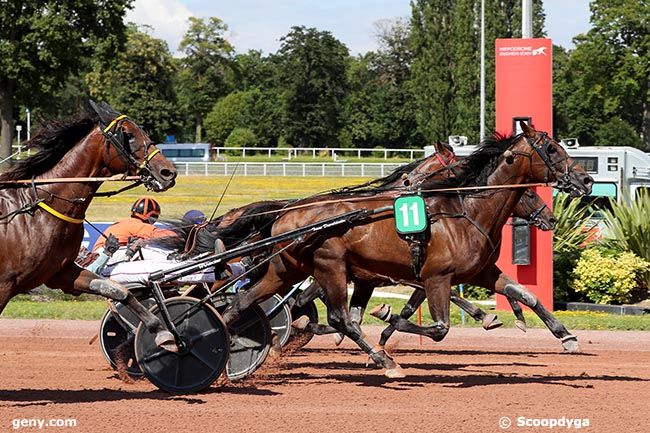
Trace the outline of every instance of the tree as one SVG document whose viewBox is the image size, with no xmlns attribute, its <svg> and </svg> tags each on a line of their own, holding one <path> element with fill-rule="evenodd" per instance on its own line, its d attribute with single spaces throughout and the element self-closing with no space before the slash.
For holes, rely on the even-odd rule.
<svg viewBox="0 0 650 433">
<path fill-rule="evenodd" d="M 112 69 L 103 69 L 98 63 L 85 77 L 91 96 L 97 99 L 106 100 L 116 109 L 128 115 L 145 128 L 154 141 L 162 141 L 166 133 L 172 132 L 177 122 L 175 111 L 176 100 L 173 85 L 173 75 L 175 71 L 175 64 L 166 43 L 162 40 L 154 38 L 147 33 L 151 29 L 145 26 L 139 28 L 133 24 L 128 27 L 126 49 L 113 58 Z"/>
<path fill-rule="evenodd" d="M 203 18 L 189 17 L 189 28 L 182 40 L 179 49 L 185 52 L 185 56 L 182 60 L 178 83 L 178 98 L 183 111 L 192 115 L 195 123 L 195 140 L 199 143 L 202 139 L 202 127 L 204 118 L 219 98 L 225 96 L 229 90 L 227 82 L 227 77 L 232 66 L 233 47 L 225 38 L 224 34 L 228 28 L 226 24 L 218 18 L 212 17 L 206 22 Z"/>
<path fill-rule="evenodd" d="M 631 0 L 598 0 L 591 3 L 591 31 L 575 38 L 576 45 L 559 80 L 562 84 L 562 93 L 568 134 L 578 137 L 581 144 L 620 145 L 633 145 L 650 150 L 650 23 L 647 18 L 650 14 L 650 3 Z"/>
<path fill-rule="evenodd" d="M 288 142 L 298 147 L 332 146 L 337 143 L 337 137 L 341 127 L 339 116 L 341 105 L 347 89 L 346 70 L 348 59 L 348 49 L 329 32 L 306 27 L 293 27 L 291 32 L 281 39 L 282 44 L 277 56 L 280 67 L 279 84 L 283 92 L 284 112 L 283 128 Z"/>
<path fill-rule="evenodd" d="M 280 134 L 281 113 L 278 107 L 278 97 L 273 90 L 261 90 L 256 88 L 246 91 L 235 91 L 218 101 L 206 117 L 205 122 L 206 133 L 209 140 L 218 145 L 223 146 L 226 140 L 233 130 L 237 128 L 249 129 L 256 135 L 256 143 L 262 146 L 269 147 L 275 146 Z"/>
<path fill-rule="evenodd" d="M 413 105 L 413 99 L 405 83 L 409 80 L 412 55 L 410 47 L 410 29 L 407 21 L 400 19 L 396 20 L 382 20 L 375 23 L 376 35 L 380 47 L 377 53 L 371 52 L 351 60 L 348 70 L 348 79 L 350 91 L 344 100 L 342 115 L 343 128 L 339 136 L 339 140 L 342 146 L 372 148 L 380 146 L 396 148 L 405 147 L 421 147 L 423 143 L 422 137 L 418 134 Z"/>
<path fill-rule="evenodd" d="M 416 103 L 418 128 L 428 141 L 445 140 L 448 135 L 461 133 L 468 136 L 472 142 L 478 141 L 480 88 L 479 63 L 480 0 L 417 0 L 412 2 L 412 15 L 411 20 L 413 57 L 412 77 L 410 84 Z M 521 37 L 521 18 L 520 0 L 486 0 L 485 15 L 486 41 L 486 126 L 494 128 L 495 112 L 495 64 L 493 44 L 496 38 Z M 544 36 L 544 16 L 542 0 L 533 0 L 533 37 Z"/>
<path fill-rule="evenodd" d="M 69 76 L 77 72 L 83 60 L 94 54 L 105 61 L 111 60 L 124 41 L 124 27 L 122 20 L 126 10 L 133 0 L 106 0 L 99 2 L 92 0 L 4 0 L 0 9 L 0 115 L 1 121 L 0 160 L 10 155 L 15 109 L 19 105 L 33 107 L 47 104 L 47 98 L 60 88 Z"/>
</svg>

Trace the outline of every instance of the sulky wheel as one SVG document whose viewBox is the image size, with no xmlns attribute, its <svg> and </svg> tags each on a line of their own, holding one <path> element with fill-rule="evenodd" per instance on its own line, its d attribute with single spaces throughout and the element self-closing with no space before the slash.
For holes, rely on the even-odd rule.
<svg viewBox="0 0 650 433">
<path fill-rule="evenodd" d="M 142 323 L 137 329 L 135 339 L 135 352 L 137 361 L 145 376 L 160 389 L 173 393 L 187 393 L 199 391 L 208 387 L 218 378 L 225 369 L 229 354 L 230 339 L 225 325 L 220 315 L 211 305 L 201 304 L 198 299 L 187 297 L 176 297 L 165 300 L 165 304 L 180 336 L 179 351 L 175 353 L 156 347 L 153 336 Z M 150 310 L 162 321 L 162 316 L 157 305 Z"/>
<path fill-rule="evenodd" d="M 119 356 L 124 357 L 121 361 L 125 363 L 126 369 L 126 373 L 134 377 L 141 377 L 143 374 L 138 365 L 134 357 L 132 347 L 122 347 L 123 354 L 118 354 L 117 351 L 124 342 L 132 335 L 139 324 L 139 320 L 135 316 L 125 305 L 119 302 L 114 302 L 114 310 L 108 309 L 101 320 L 99 336 L 100 345 L 103 355 L 113 369 L 117 369 L 120 361 Z M 154 304 L 154 299 L 145 299 L 140 301 L 147 309 Z"/>
<path fill-rule="evenodd" d="M 269 353 L 271 345 L 271 326 L 263 310 L 257 305 L 253 305 L 242 313 L 238 320 L 228 326 L 231 341 L 230 348 L 230 357 L 226 370 L 227 375 L 230 380 L 239 380 L 249 376 L 264 362 Z M 223 294 L 213 299 L 213 304 L 219 312 L 223 312 L 236 294 Z"/>
<path fill-rule="evenodd" d="M 283 346 L 287 343 L 291 335 L 291 324 L 293 320 L 292 317 L 291 310 L 286 303 L 278 310 L 275 313 L 272 317 L 269 317 L 269 313 L 284 299 L 277 294 L 258 304 L 266 314 L 270 322 L 272 332 L 275 332 L 278 336 L 280 345 Z"/>
<path fill-rule="evenodd" d="M 310 323 L 318 323 L 319 320 L 317 307 L 314 301 L 309 302 L 300 308 L 295 304 L 291 310 L 292 317 L 296 319 L 306 315 L 309 319 Z M 302 331 L 298 333 L 293 333 L 289 341 L 296 345 L 297 348 L 303 347 L 313 338 L 314 334 Z"/>
</svg>

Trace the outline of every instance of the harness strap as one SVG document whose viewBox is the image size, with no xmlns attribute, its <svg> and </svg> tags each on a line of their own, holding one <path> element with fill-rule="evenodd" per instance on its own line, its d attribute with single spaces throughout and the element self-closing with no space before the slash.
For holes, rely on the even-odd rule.
<svg viewBox="0 0 650 433">
<path fill-rule="evenodd" d="M 127 117 L 127 115 L 123 114 L 122 114 L 111 121 L 108 125 L 103 131 L 104 133 L 108 133 L 118 121 L 123 119 Z"/>
<path fill-rule="evenodd" d="M 143 169 L 144 169 L 149 161 L 156 155 L 161 152 L 160 149 L 156 148 L 155 150 L 146 156 L 136 171 L 136 173 L 138 173 Z"/>
<path fill-rule="evenodd" d="M 60 219 L 73 224 L 82 224 L 84 221 L 84 219 L 78 219 L 67 216 L 59 212 L 53 208 L 41 201 L 38 201 L 37 205 L 52 215 Z"/>
</svg>

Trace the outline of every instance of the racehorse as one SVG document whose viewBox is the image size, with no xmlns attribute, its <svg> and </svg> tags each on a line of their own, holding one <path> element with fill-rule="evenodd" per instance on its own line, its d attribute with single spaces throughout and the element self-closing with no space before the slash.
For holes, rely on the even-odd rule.
<svg viewBox="0 0 650 433">
<path fill-rule="evenodd" d="M 20 162 L 0 176 L 0 281 L 0 313 L 14 295 L 26 292 L 42 284 L 73 294 L 92 293 L 126 303 L 156 337 L 156 343 L 171 350 L 175 349 L 174 337 L 154 315 L 144 308 L 126 288 L 80 267 L 75 262 L 84 233 L 83 220 L 92 199 L 100 185 L 100 181 L 78 181 L 70 183 L 54 183 L 59 178 L 82 177 L 104 177 L 123 173 L 140 176 L 140 180 L 147 188 L 157 192 L 167 190 L 175 184 L 176 170 L 173 164 L 162 155 L 144 131 L 124 115 L 120 115 L 105 103 L 98 105 L 91 101 L 94 113 L 82 115 L 76 120 L 68 122 L 54 121 L 46 125 L 28 142 L 28 146 L 39 149 L 38 153 Z M 19 184 L 14 181 L 23 179 L 33 180 L 32 184 Z"/>
<path fill-rule="evenodd" d="M 390 281 L 424 285 L 433 324 L 430 328 L 432 337 L 437 341 L 443 340 L 449 329 L 449 306 L 451 285 L 472 279 L 498 251 L 494 240 L 500 238 L 503 227 L 524 191 L 516 185 L 531 182 L 555 182 L 558 188 L 577 196 L 590 193 L 593 180 L 580 166 L 574 163 L 563 148 L 546 134 L 538 132 L 522 123 L 522 133 L 513 137 L 486 139 L 480 148 L 466 159 L 467 175 L 462 178 L 451 178 L 448 182 L 428 181 L 421 184 L 430 221 L 424 248 L 423 264 L 419 275 L 413 271 L 409 246 L 397 234 L 391 209 L 395 194 L 385 193 L 376 194 L 356 193 L 331 194 L 309 199 L 312 207 L 288 209 L 273 224 L 272 234 L 276 235 L 310 223 L 358 209 L 366 210 L 366 219 L 351 221 L 348 227 L 312 235 L 301 241 L 274 247 L 275 251 L 286 248 L 271 260 L 265 276 L 249 290 L 238 294 L 223 316 L 226 323 L 237 319 L 249 305 L 267 298 L 289 284 L 295 283 L 312 274 L 327 294 L 328 323 L 357 343 L 390 378 L 403 376 L 399 365 L 382 349 L 376 349 L 364 339 L 359 325 L 352 322 L 347 307 L 347 281 L 378 286 Z M 504 287 L 507 294 L 526 304 L 536 304 L 523 295 L 520 286 L 513 282 L 507 282 Z M 448 187 L 468 189 L 466 195 L 440 189 Z M 481 185 L 493 188 L 487 191 L 471 189 Z"/>
<path fill-rule="evenodd" d="M 416 312 L 425 299 L 424 288 L 420 285 L 414 285 L 415 290 L 398 316 L 392 314 L 386 305 L 373 311 L 372 314 L 391 323 L 383 332 L 379 345 L 383 347 L 388 339 L 396 329 L 403 332 L 420 333 L 427 336 L 427 330 L 416 326 L 406 320 Z M 540 197 L 531 189 L 527 189 L 515 208 L 513 215 L 526 220 L 527 224 L 535 226 L 544 231 L 552 230 L 557 222 L 555 216 Z M 494 329 L 502 325 L 495 315 L 487 313 L 459 295 L 457 291 L 452 289 L 450 300 L 470 315 L 474 320 L 481 321 L 484 329 L 489 330 Z M 365 310 L 375 288 L 362 285 L 355 285 L 350 302 L 350 313 L 353 320 L 360 324 Z M 330 326 L 307 322 L 303 319 L 299 319 L 294 322 L 294 327 L 300 330 L 320 335 L 338 332 Z M 316 284 L 305 291 L 298 298 L 296 303 L 299 307 L 318 297 L 320 287 Z M 506 296 L 509 301 L 517 319 L 515 323 L 518 328 L 525 331 L 526 327 L 522 309 L 516 300 Z M 496 267 L 487 265 L 485 271 L 478 275 L 482 276 L 484 272 L 495 272 Z M 342 341 L 342 335 L 338 334 L 337 345 Z M 566 347 L 570 344 L 568 339 L 563 341 Z M 543 315 L 541 320 L 545 320 L 547 316 Z M 495 288 L 487 288 L 493 292 Z"/>
</svg>

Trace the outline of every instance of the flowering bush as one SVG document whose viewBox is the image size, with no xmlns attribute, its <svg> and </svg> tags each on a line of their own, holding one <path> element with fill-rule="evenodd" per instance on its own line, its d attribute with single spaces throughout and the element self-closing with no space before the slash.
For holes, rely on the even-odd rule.
<svg viewBox="0 0 650 433">
<path fill-rule="evenodd" d="M 596 248 L 587 248 L 581 255 L 573 272 L 574 277 L 571 286 L 577 293 L 583 293 L 594 302 L 603 304 L 612 303 L 626 303 L 632 301 L 639 284 L 639 276 L 650 270 L 650 263 L 630 252 L 623 252 L 617 255 L 609 255 Z"/>
</svg>

